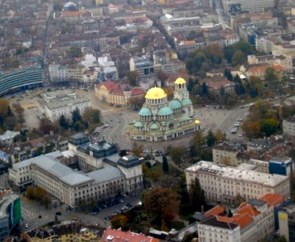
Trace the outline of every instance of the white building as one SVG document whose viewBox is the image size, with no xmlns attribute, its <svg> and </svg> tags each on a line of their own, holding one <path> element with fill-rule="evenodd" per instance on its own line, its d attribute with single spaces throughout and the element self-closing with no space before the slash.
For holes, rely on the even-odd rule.
<svg viewBox="0 0 295 242">
<path fill-rule="evenodd" d="M 295 136 L 295 117 L 292 117 L 288 119 L 284 119 L 283 122 L 283 134 L 287 136 Z"/>
<path fill-rule="evenodd" d="M 236 168 L 223 166 L 206 161 L 201 161 L 185 170 L 186 176 L 187 188 L 189 189 L 191 184 L 195 179 L 197 177 L 208 201 L 217 202 L 219 201 L 228 204 L 233 204 L 237 195 L 241 196 L 247 200 L 252 199 L 256 199 L 268 193 L 279 194 L 286 198 L 290 197 L 290 188 L 289 179 L 287 176 L 268 174 L 250 170 L 240 170 Z"/>
<path fill-rule="evenodd" d="M 126 184 L 124 175 L 117 167 L 110 166 L 87 173 L 76 171 L 64 165 L 54 158 L 49 154 L 36 157 L 14 164 L 12 168 L 9 171 L 9 179 L 18 187 L 22 187 L 33 184 L 43 188 L 52 195 L 71 207 L 75 207 L 80 200 L 83 200 L 90 203 L 92 199 L 100 200 L 115 196 L 120 193 L 124 193 Z"/>
<path fill-rule="evenodd" d="M 43 102 L 39 104 L 44 107 L 44 110 L 45 116 L 54 122 L 54 121 L 58 120 L 61 115 L 63 115 L 68 118 L 71 117 L 73 111 L 77 109 L 79 110 L 81 115 L 86 110 L 84 109 L 91 107 L 91 105 L 90 100 L 85 97 L 80 96 L 75 93 L 74 91 L 66 90 L 59 90 L 61 91 L 57 91 L 47 92 L 43 94 Z"/>
</svg>

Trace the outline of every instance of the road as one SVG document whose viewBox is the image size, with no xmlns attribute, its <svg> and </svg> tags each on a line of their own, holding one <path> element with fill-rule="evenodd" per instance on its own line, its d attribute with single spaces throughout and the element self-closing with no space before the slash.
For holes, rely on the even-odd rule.
<svg viewBox="0 0 295 242">
<path fill-rule="evenodd" d="M 140 201 L 140 194 L 135 197 L 126 197 L 123 203 L 118 204 L 109 208 L 105 208 L 95 215 L 78 212 L 74 211 L 67 212 L 65 205 L 61 207 L 47 209 L 41 206 L 37 203 L 29 200 L 25 197 L 21 197 L 22 203 L 21 202 L 22 210 L 22 215 L 24 220 L 23 223 L 23 229 L 27 230 L 31 230 L 47 224 L 55 220 L 55 212 L 61 212 L 61 216 L 57 216 L 60 221 L 77 219 L 83 223 L 88 224 L 99 224 L 106 227 L 110 224 L 110 221 L 104 218 L 113 214 L 124 206 L 128 203 L 134 206 Z M 24 227 L 25 223 L 29 225 L 29 229 Z"/>
</svg>

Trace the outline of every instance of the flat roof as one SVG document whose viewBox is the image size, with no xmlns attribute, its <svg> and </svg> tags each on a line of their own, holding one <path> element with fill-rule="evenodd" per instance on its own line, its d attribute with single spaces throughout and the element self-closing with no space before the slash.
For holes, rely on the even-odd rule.
<svg viewBox="0 0 295 242">
<path fill-rule="evenodd" d="M 254 182 L 268 186 L 273 187 L 289 179 L 288 178 L 287 176 L 286 176 L 274 174 L 270 174 L 249 170 L 242 170 L 237 168 L 225 166 L 221 166 L 207 161 L 201 161 L 196 164 L 186 169 L 186 172 L 196 172 L 198 171 L 204 173 L 211 173 L 217 176 L 218 176 L 235 180 L 238 180 L 250 182 Z"/>
<path fill-rule="evenodd" d="M 79 185 L 79 184 L 92 181 L 93 179 L 85 174 L 74 170 L 61 163 L 54 158 L 57 152 L 53 152 L 48 154 L 39 156 L 29 159 L 25 160 L 13 165 L 13 169 L 19 169 L 30 165 L 33 164 L 56 177 L 58 179 L 62 181 L 71 186 Z"/>
<path fill-rule="evenodd" d="M 118 168 L 110 166 L 107 166 L 107 167 L 90 172 L 86 174 L 89 177 L 95 180 L 96 183 L 101 183 L 112 180 L 120 178 L 124 176 L 123 174 Z"/>
</svg>

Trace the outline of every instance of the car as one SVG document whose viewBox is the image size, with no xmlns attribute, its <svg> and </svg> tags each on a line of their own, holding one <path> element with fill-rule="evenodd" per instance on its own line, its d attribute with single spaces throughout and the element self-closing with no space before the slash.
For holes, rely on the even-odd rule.
<svg viewBox="0 0 295 242">
<path fill-rule="evenodd" d="M 25 227 L 26 229 L 30 227 L 29 226 L 26 222 Z"/>
</svg>

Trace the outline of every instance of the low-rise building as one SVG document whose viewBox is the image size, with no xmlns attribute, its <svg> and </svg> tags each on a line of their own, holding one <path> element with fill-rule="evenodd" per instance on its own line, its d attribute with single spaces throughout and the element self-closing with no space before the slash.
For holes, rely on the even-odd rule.
<svg viewBox="0 0 295 242">
<path fill-rule="evenodd" d="M 294 174 L 295 169 L 295 165 L 293 160 L 289 157 L 272 157 L 269 161 L 269 173 L 272 174 L 278 174 L 288 176 L 292 176 L 290 175 Z"/>
<path fill-rule="evenodd" d="M 242 163 L 243 163 L 243 160 L 240 159 L 239 160 L 237 156 L 240 151 L 242 151 L 242 148 L 238 146 L 232 145 L 230 145 L 225 143 L 223 144 L 218 145 L 214 147 L 213 148 L 213 162 L 217 164 L 222 164 L 232 166 L 237 166 Z"/>
<path fill-rule="evenodd" d="M 45 116 L 51 120 L 53 122 L 57 120 L 63 115 L 67 118 L 71 117 L 72 112 L 76 110 L 77 109 L 79 110 L 80 114 L 83 114 L 86 108 L 90 108 L 91 105 L 90 100 L 85 97 L 81 96 L 77 94 L 73 91 L 67 90 L 59 90 L 61 91 L 57 91 L 47 92 L 42 95 L 43 99 L 40 105 L 44 107 L 44 112 Z"/>
<path fill-rule="evenodd" d="M 141 56 L 143 57 L 131 57 L 129 62 L 130 70 L 131 71 L 136 71 L 139 75 L 140 78 L 150 78 L 155 76 L 155 70 L 153 62 L 151 61 L 149 57 L 145 56 Z"/>
<path fill-rule="evenodd" d="M 236 196 L 240 195 L 247 200 L 252 199 L 256 199 L 263 196 L 268 193 L 272 193 L 281 195 L 287 199 L 290 195 L 290 188 L 289 179 L 287 176 L 268 174 L 250 170 L 242 170 L 232 167 L 222 166 L 206 161 L 201 161 L 185 170 L 186 176 L 187 188 L 189 189 L 192 182 L 194 182 L 195 178 L 198 178 L 202 189 L 204 190 L 205 196 L 208 201 L 217 202 L 219 201 L 228 204 L 233 204 L 235 200 Z"/>
</svg>

